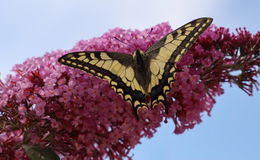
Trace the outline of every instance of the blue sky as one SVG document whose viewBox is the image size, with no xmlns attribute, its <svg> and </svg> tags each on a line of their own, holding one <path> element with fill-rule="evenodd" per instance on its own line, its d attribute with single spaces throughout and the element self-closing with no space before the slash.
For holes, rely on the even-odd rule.
<svg viewBox="0 0 260 160">
<path fill-rule="evenodd" d="M 144 29 L 165 21 L 169 21 L 171 25 L 175 28 L 193 19 L 205 16 L 213 17 L 216 25 L 230 28 L 233 32 L 236 27 L 246 27 L 253 33 L 260 29 L 260 12 L 259 8 L 260 4 L 259 0 L 244 1 L 242 0 L 183 0 L 179 1 L 173 0 L 113 0 L 107 1 L 103 0 L 40 0 L 36 1 L 32 0 L 9 0 L 0 2 L 0 54 L 2 58 L 0 65 L 1 79 L 4 79 L 5 75 L 9 73 L 14 64 L 21 63 L 28 58 L 35 56 L 43 56 L 44 53 L 59 49 L 70 49 L 79 40 L 100 36 L 109 29 L 116 27 L 136 29 Z M 142 144 L 138 145 L 132 152 L 134 160 L 156 160 L 160 159 L 191 160 L 246 160 L 244 159 L 256 160 L 260 160 L 260 104 L 260 93 L 255 91 L 254 96 L 250 97 L 235 86 L 230 88 L 228 84 L 224 85 L 225 90 L 225 94 L 217 98 L 217 103 L 212 111 L 212 116 L 208 117 L 204 114 L 202 123 L 181 135 L 172 135 L 174 127 L 172 123 L 164 124 L 158 130 L 153 139 L 142 139 Z"/>
</svg>

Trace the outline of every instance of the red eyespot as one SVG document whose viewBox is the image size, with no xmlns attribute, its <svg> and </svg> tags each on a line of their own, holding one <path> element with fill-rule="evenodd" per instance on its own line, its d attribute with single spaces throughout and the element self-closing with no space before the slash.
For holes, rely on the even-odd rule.
<svg viewBox="0 0 260 160">
<path fill-rule="evenodd" d="M 145 97 L 145 101 L 149 108 L 151 105 L 151 96 L 147 94 Z"/>
</svg>

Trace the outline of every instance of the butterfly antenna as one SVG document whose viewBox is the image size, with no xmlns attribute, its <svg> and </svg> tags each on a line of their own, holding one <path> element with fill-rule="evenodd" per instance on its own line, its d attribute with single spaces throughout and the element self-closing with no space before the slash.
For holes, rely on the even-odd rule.
<svg viewBox="0 0 260 160">
<path fill-rule="evenodd" d="M 149 32 L 148 32 L 146 36 L 143 36 L 143 38 L 145 41 L 147 37 L 148 38 L 151 34 L 153 30 L 153 28 L 151 28 Z"/>
<path fill-rule="evenodd" d="M 123 41 L 116 37 L 114 37 L 116 40 L 124 44 L 130 48 L 132 48 L 136 50 L 136 47 L 134 47 L 131 45 L 130 45 L 127 43 Z"/>
</svg>

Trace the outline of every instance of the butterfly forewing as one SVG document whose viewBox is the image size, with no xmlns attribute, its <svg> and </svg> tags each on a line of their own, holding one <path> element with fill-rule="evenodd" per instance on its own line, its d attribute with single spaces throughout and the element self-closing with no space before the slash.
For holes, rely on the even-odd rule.
<svg viewBox="0 0 260 160">
<path fill-rule="evenodd" d="M 137 81 L 135 77 L 135 73 L 133 64 L 133 56 L 121 53 L 107 52 L 73 52 L 75 53 L 70 53 L 61 57 L 59 60 L 60 63 L 70 66 L 74 68 L 77 68 L 95 76 L 99 77 L 108 81 L 113 89 L 127 101 L 131 103 L 133 107 L 135 116 L 138 118 L 137 113 L 139 108 L 146 107 L 145 99 L 145 95 L 144 91 L 142 87 Z"/>
<path fill-rule="evenodd" d="M 149 48 L 145 54 L 145 56 L 150 57 L 151 80 L 148 88 L 151 96 L 151 100 L 152 106 L 154 106 L 160 103 L 164 103 L 166 114 L 168 110 L 166 98 L 166 94 L 170 91 L 171 85 L 175 79 L 176 68 L 176 64 L 192 45 L 196 40 L 200 34 L 204 32 L 211 23 L 213 18 L 201 18 L 190 22 L 186 24 L 174 31 L 170 33 L 157 42 Z"/>
</svg>

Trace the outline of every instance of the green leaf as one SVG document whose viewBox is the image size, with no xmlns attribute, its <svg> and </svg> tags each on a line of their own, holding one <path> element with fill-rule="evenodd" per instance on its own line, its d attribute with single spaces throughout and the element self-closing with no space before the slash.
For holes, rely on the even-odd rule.
<svg viewBox="0 0 260 160">
<path fill-rule="evenodd" d="M 31 160 L 60 160 L 59 156 L 51 149 L 49 148 L 42 148 L 36 145 L 32 145 L 24 144 L 22 145 L 24 149 L 26 152 L 26 153 Z"/>
</svg>

